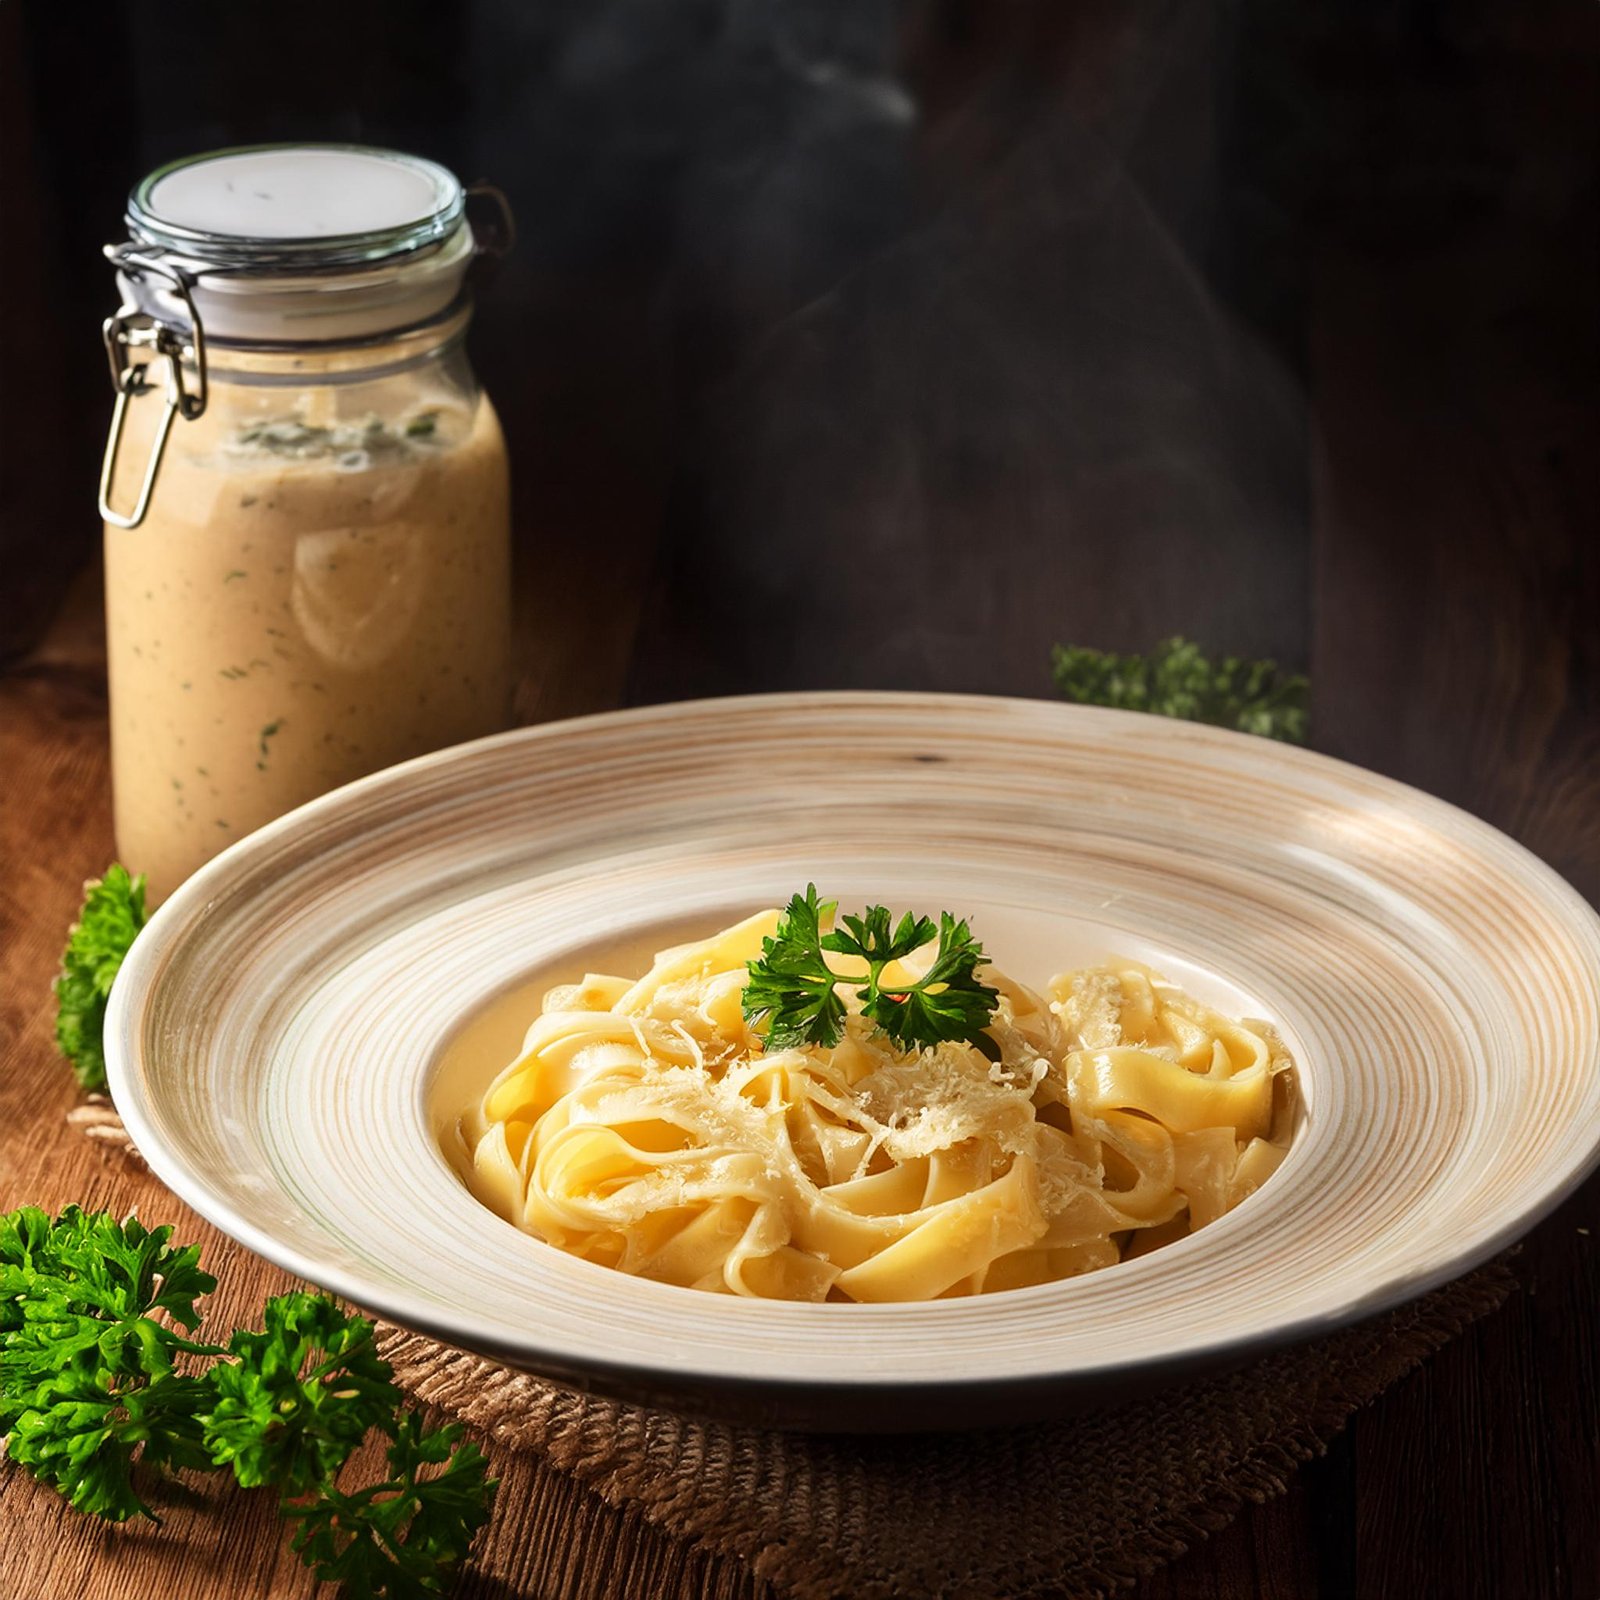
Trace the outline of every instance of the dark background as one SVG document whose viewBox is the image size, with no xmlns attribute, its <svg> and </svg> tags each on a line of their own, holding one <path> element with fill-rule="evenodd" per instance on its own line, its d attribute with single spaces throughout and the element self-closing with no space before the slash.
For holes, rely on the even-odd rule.
<svg viewBox="0 0 1600 1600">
<path fill-rule="evenodd" d="M 5 8 L 5 255 L 12 323 L 4 486 L 7 549 L 26 543 L 33 586 L 3 626 L 14 650 L 95 537 L 89 485 L 109 399 L 94 330 L 114 298 L 99 246 L 116 236 L 129 185 L 165 159 L 230 143 L 318 137 L 395 144 L 503 186 L 521 218 L 521 246 L 481 308 L 475 357 L 512 438 L 527 560 L 577 540 L 592 554 L 595 585 L 648 549 L 654 596 L 630 680 L 636 698 L 779 686 L 859 684 L 1043 692 L 1053 639 L 1136 648 L 1181 629 L 1216 647 L 1308 664 L 1312 555 L 1307 400 L 1318 270 L 1342 247 L 1386 271 L 1429 258 L 1444 276 L 1460 236 L 1499 237 L 1528 253 L 1505 317 L 1541 319 L 1541 378 L 1567 392 L 1594 370 L 1595 27 L 1589 5 L 1050 0 L 495 0 L 255 6 L 92 3 Z"/>
<path fill-rule="evenodd" d="M 1125 0 L 494 0 L 256 5 L 0 3 L 0 299 L 6 321 L 0 441 L 0 660 L 27 674 L 70 586 L 93 581 L 95 475 L 111 401 L 97 331 L 115 296 L 99 246 L 117 237 L 127 188 L 161 161 L 221 145 L 279 139 L 355 139 L 417 151 L 505 189 L 521 223 L 519 248 L 480 300 L 474 359 L 505 420 L 515 473 L 525 717 L 685 695 L 799 686 L 925 687 L 1047 695 L 1053 641 L 1140 650 L 1180 630 L 1214 650 L 1273 655 L 1313 678 L 1313 744 L 1440 792 L 1509 830 L 1600 900 L 1600 211 L 1600 23 L 1591 0 Z M 1542 1595 L 1600 1594 L 1600 1386 L 1594 1184 L 1532 1237 L 1518 1267 L 1526 1292 L 1368 1414 L 1270 1511 L 1250 1514 L 1217 1548 L 1263 1594 Z M 1159 1593 L 1236 1593 L 1189 1563 Z"/>
</svg>

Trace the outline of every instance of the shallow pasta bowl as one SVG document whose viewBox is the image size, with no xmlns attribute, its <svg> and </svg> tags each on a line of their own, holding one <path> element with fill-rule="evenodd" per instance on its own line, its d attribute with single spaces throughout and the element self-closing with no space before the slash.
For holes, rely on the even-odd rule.
<svg viewBox="0 0 1600 1600">
<path fill-rule="evenodd" d="M 118 1107 L 153 1169 L 195 1209 L 261 1255 L 396 1321 L 562 1382 L 634 1399 L 786 1425 L 891 1429 L 1009 1421 L 1098 1402 L 1340 1328 L 1458 1276 L 1520 1235 L 1576 1185 L 1600 1155 L 1600 920 L 1564 881 L 1506 837 L 1443 802 L 1343 763 L 1247 736 L 1144 716 L 1026 701 L 901 694 L 808 694 L 688 703 L 551 724 L 444 751 L 350 785 L 249 836 L 196 875 L 158 911 L 122 968 L 107 1017 L 107 1066 Z M 579 974 L 601 951 L 644 950 L 785 899 L 813 879 L 832 897 L 970 915 L 996 962 L 1026 983 L 1113 953 L 1148 961 L 1201 1000 L 1276 1023 L 1298 1061 L 1305 1118 L 1283 1167 L 1256 1195 L 1187 1240 L 1071 1281 L 975 1298 L 895 1305 L 786 1304 L 712 1295 L 639 1280 L 563 1254 L 503 1222 L 471 1196 L 446 1158 L 440 1135 L 516 1046 L 543 982 Z"/>
</svg>

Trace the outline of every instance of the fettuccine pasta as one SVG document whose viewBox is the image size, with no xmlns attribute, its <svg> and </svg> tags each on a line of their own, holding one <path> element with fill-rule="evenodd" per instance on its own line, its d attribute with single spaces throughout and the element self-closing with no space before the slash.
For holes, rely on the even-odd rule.
<svg viewBox="0 0 1600 1600">
<path fill-rule="evenodd" d="M 740 1009 L 747 968 L 780 917 L 767 910 L 707 939 L 664 951 L 640 979 L 594 974 L 549 992 L 522 1049 L 460 1123 L 469 1183 L 500 1216 L 566 1252 L 639 1276 L 702 1290 L 797 1300 L 909 1301 L 1010 1289 L 1084 1273 L 1166 1243 L 1214 1220 L 1267 1180 L 1284 1156 L 1293 1118 L 1292 1063 L 1269 1024 L 1235 1021 L 1182 994 L 1145 967 L 1127 960 L 1057 976 L 1043 996 L 985 967 L 1000 1002 L 986 1031 L 997 1060 L 964 1041 L 921 1050 L 898 1048 L 853 1007 L 837 1045 L 766 1050 Z"/>
</svg>

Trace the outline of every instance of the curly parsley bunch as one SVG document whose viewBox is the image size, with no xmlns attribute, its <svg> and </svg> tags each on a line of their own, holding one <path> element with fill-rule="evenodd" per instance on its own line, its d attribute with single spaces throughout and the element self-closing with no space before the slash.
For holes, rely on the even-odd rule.
<svg viewBox="0 0 1600 1600">
<path fill-rule="evenodd" d="M 78 919 L 71 927 L 54 989 L 58 1006 L 56 1033 L 59 1048 L 71 1063 L 82 1089 L 103 1092 L 107 1087 L 102 1037 L 107 1004 L 115 977 L 129 948 L 147 920 L 144 876 L 131 876 L 123 865 L 113 863 L 101 879 L 88 881 Z"/>
<path fill-rule="evenodd" d="M 1071 702 L 1147 712 L 1220 726 L 1294 743 L 1305 743 L 1308 735 L 1308 682 L 1306 677 L 1284 673 L 1271 660 L 1253 661 L 1231 656 L 1213 662 L 1195 644 L 1178 635 L 1161 642 L 1149 655 L 1122 655 L 1081 646 L 1055 646 L 1051 670 L 1058 692 Z"/>
<path fill-rule="evenodd" d="M 341 1582 L 351 1600 L 419 1600 L 440 1594 L 490 1510 L 494 1488 L 483 1454 L 453 1425 L 429 1431 L 402 1403 L 390 1366 L 376 1352 L 372 1324 L 322 1294 L 288 1293 L 267 1301 L 262 1331 L 238 1330 L 225 1348 L 189 1338 L 201 1322 L 197 1301 L 216 1287 L 195 1246 L 173 1247 L 170 1227 L 150 1228 L 72 1206 L 56 1218 L 29 1206 L 0 1216 L 0 1431 L 7 1455 L 83 1511 L 116 1522 L 154 1514 L 140 1494 L 139 1480 L 181 1469 L 230 1468 L 241 1485 L 277 1488 L 282 1515 L 298 1524 L 292 1545 L 321 1580 Z M 388 1438 L 389 1477 L 362 1486 L 341 1483 L 342 1468 L 373 1429 Z"/>
</svg>

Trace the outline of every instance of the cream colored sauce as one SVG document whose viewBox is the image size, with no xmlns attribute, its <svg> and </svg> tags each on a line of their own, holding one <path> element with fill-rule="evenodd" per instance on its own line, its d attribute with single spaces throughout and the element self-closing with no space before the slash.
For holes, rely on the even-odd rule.
<svg viewBox="0 0 1600 1600">
<path fill-rule="evenodd" d="M 160 898 L 226 845 L 298 804 L 384 765 L 505 727 L 509 708 L 509 493 L 504 441 L 491 403 L 481 398 L 471 410 L 455 400 L 413 414 L 424 419 L 416 436 L 376 431 L 372 450 L 310 446 L 298 456 L 284 441 L 177 422 L 146 521 L 135 529 L 106 528 L 105 553 L 116 833 L 119 856 Z M 135 465 L 142 440 L 128 442 Z"/>
</svg>

